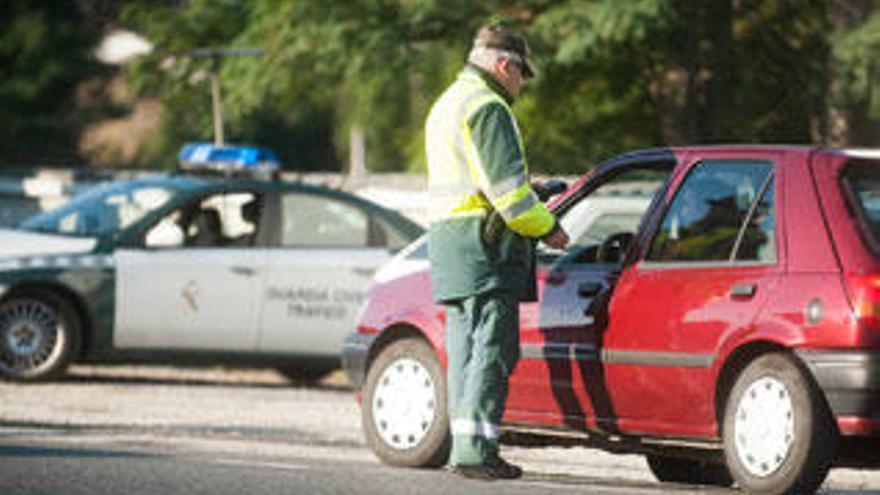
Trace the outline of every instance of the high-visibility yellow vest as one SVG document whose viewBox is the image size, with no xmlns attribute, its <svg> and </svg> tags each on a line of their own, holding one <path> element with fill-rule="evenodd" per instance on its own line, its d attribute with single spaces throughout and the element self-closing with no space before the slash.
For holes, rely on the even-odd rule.
<svg viewBox="0 0 880 495">
<path fill-rule="evenodd" d="M 521 136 L 509 105 L 474 68 L 466 68 L 432 107 L 426 125 L 426 145 L 429 175 L 428 181 L 430 204 L 429 218 L 431 223 L 457 218 L 484 217 L 493 208 L 499 212 L 509 228 L 520 235 L 535 238 L 543 236 L 552 230 L 556 222 L 555 217 L 539 199 L 531 188 Z M 490 111 L 489 116 L 478 113 Z"/>
</svg>

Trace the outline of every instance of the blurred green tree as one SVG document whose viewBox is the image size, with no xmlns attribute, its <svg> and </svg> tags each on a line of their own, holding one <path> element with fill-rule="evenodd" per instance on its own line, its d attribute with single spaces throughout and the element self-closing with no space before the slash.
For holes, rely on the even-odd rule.
<svg viewBox="0 0 880 495">
<path fill-rule="evenodd" d="M 826 113 L 818 120 L 813 140 L 831 146 L 877 146 L 880 133 L 880 63 L 880 0 L 835 0 L 829 7 L 829 30 L 832 50 L 824 60 L 827 79 L 824 94 L 826 98 Z"/>
<path fill-rule="evenodd" d="M 75 164 L 81 162 L 77 153 L 77 141 L 79 132 L 92 114 L 77 103 L 77 99 L 86 96 L 77 92 L 80 83 L 101 72 L 101 68 L 90 53 L 100 36 L 100 29 L 96 29 L 97 19 L 86 16 L 87 11 L 80 2 L 35 2 L 24 0 L 7 0 L 0 3 L 0 165 Z"/>
<path fill-rule="evenodd" d="M 826 143 L 838 120 L 855 127 L 838 144 L 870 140 L 876 116 L 876 97 L 871 89 L 878 75 L 872 60 L 878 45 L 876 0 L 714 0 L 708 3 L 685 0 L 444 0 L 349 0 L 344 2 L 251 0 L 191 0 L 184 2 L 139 2 L 128 7 L 122 21 L 157 42 L 157 50 L 130 68 L 131 79 L 141 91 L 162 96 L 168 109 L 164 130 L 150 150 L 155 156 L 172 154 L 183 141 L 212 135 L 206 62 L 188 55 L 196 47 L 262 47 L 265 57 L 226 59 L 221 68 L 228 139 L 255 141 L 278 150 L 292 169 L 344 170 L 350 129 L 357 126 L 365 130 L 370 170 L 423 169 L 422 128 L 430 104 L 461 68 L 474 29 L 489 18 L 501 18 L 528 33 L 541 71 L 515 110 L 520 115 L 533 170 L 545 173 L 578 173 L 605 157 L 634 147 L 741 142 Z"/>
</svg>

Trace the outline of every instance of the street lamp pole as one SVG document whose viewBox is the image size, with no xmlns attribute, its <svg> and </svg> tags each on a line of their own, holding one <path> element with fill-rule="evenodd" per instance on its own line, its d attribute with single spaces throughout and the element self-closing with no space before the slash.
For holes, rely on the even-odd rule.
<svg viewBox="0 0 880 495">
<path fill-rule="evenodd" d="M 199 48 L 192 51 L 192 55 L 196 57 L 209 57 L 211 60 L 210 66 L 211 74 L 212 108 L 214 133 L 214 144 L 219 147 L 225 144 L 222 115 L 222 108 L 221 89 L 219 71 L 220 61 L 222 57 L 243 56 L 262 56 L 266 53 L 264 49 L 256 48 L 243 48 L 239 49 L 231 48 Z"/>
<path fill-rule="evenodd" d="M 222 110 L 220 80 L 218 71 L 212 69 L 211 77 L 212 101 L 214 136 L 214 142 L 215 146 L 222 147 L 225 143 L 222 118 Z"/>
</svg>

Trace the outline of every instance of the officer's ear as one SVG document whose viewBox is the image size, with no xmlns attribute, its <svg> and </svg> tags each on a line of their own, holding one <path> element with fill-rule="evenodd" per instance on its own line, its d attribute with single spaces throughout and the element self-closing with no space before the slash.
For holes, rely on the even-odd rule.
<svg viewBox="0 0 880 495">
<path fill-rule="evenodd" d="M 493 68 L 496 76 L 503 78 L 506 80 L 512 78 L 511 71 L 517 70 L 513 61 L 509 57 L 499 56 L 495 61 Z"/>
</svg>

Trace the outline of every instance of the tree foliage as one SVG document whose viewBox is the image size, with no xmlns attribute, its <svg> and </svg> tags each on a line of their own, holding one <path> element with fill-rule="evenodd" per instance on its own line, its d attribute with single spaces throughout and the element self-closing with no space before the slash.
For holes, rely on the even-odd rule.
<svg viewBox="0 0 880 495">
<path fill-rule="evenodd" d="M 875 88 L 880 76 L 876 61 L 880 45 L 880 0 L 551 0 L 345 0 L 157 0 L 126 3 L 117 23 L 145 35 L 155 43 L 155 51 L 127 67 L 128 82 L 142 95 L 160 96 L 166 109 L 162 129 L 140 156 L 142 163 L 166 163 L 184 141 L 212 137 L 209 74 L 217 69 L 222 82 L 226 136 L 231 141 L 258 143 L 278 150 L 289 168 L 303 170 L 344 170 L 351 126 L 365 129 L 369 170 L 421 170 L 424 166 L 422 125 L 431 104 L 461 69 L 475 29 L 489 19 L 501 20 L 527 33 L 540 71 L 515 109 L 521 121 L 532 169 L 544 173 L 577 173 L 612 154 L 638 147 L 715 143 L 759 142 L 870 145 L 880 131 L 880 99 Z M 87 65 L 78 48 L 96 37 L 63 20 L 66 2 L 1 4 L 0 57 L 16 76 L 0 78 L 0 118 L 10 123 L 9 114 L 24 108 L 43 108 L 39 115 L 63 115 L 64 88 L 64 74 L 81 74 Z M 261 47 L 264 56 L 224 58 L 217 64 L 192 52 L 199 48 Z M 58 16 L 43 21 L 42 28 L 21 28 L 32 16 L 50 11 Z M 69 45 L 72 49 L 59 58 L 49 46 Z"/>
</svg>

